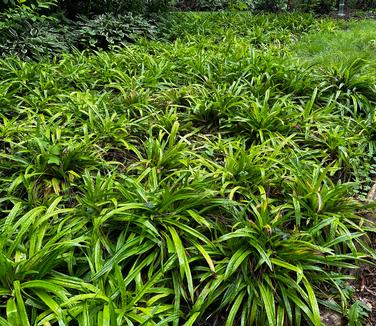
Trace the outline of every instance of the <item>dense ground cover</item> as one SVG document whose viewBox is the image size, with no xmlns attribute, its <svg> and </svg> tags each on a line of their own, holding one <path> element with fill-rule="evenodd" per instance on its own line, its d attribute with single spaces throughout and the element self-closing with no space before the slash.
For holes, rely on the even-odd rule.
<svg viewBox="0 0 376 326">
<path fill-rule="evenodd" d="M 304 35 L 330 34 L 346 25 L 332 20 L 317 20 L 309 15 L 276 15 L 254 16 L 247 14 L 178 14 L 166 20 L 160 28 L 158 41 L 141 40 L 137 44 L 108 52 L 70 54 L 51 61 L 26 62 L 10 57 L 0 60 L 0 197 L 0 325 L 214 325 L 320 325 L 320 309 L 330 308 L 344 315 L 352 326 L 360 324 L 367 307 L 351 299 L 353 290 L 346 281 L 353 277 L 349 271 L 376 257 L 370 239 L 375 229 L 365 199 L 375 174 L 376 114 L 375 62 L 371 60 L 329 61 L 311 65 L 296 60 L 295 42 Z"/>
</svg>

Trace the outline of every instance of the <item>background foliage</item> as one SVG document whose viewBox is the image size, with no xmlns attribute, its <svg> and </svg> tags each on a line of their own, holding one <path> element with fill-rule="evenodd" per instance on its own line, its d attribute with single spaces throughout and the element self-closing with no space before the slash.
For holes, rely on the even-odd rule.
<svg viewBox="0 0 376 326">
<path fill-rule="evenodd" d="M 0 56 L 17 55 L 25 59 L 39 59 L 45 57 L 57 55 L 63 52 L 69 52 L 74 49 L 95 48 L 107 49 L 116 45 L 121 46 L 133 42 L 142 37 L 155 38 L 157 26 L 161 20 L 165 21 L 165 13 L 169 10 L 175 8 L 184 10 L 211 11 L 221 10 L 240 11 L 250 10 L 254 12 L 279 12 L 295 10 L 320 14 L 327 14 L 336 8 L 337 4 L 329 0 L 313 0 L 309 1 L 291 0 L 280 0 L 276 1 L 262 0 L 184 0 L 180 1 L 158 0 L 144 0 L 130 1 L 126 0 L 86 1 L 54 0 L 50 1 L 42 0 L 16 2 L 12 0 L 0 0 Z M 375 6 L 374 0 L 360 1 L 348 1 L 348 6 L 355 8 L 362 8 L 369 9 Z M 164 29 L 167 24 L 160 24 L 160 28 Z"/>
<path fill-rule="evenodd" d="M 271 12 L 291 10 L 309 11 L 321 14 L 327 14 L 338 7 L 338 1 L 326 0 L 279 0 L 275 1 L 269 0 L 177 0 L 177 7 L 186 10 L 213 10 L 236 9 L 245 10 L 249 9 L 259 11 L 264 11 Z M 371 9 L 376 7 L 376 3 L 375 0 L 347 0 L 347 6 L 352 9 Z"/>
</svg>

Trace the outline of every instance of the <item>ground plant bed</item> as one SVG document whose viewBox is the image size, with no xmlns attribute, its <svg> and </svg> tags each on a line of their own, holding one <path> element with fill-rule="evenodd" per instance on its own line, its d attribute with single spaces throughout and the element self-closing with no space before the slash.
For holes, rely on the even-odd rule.
<svg viewBox="0 0 376 326">
<path fill-rule="evenodd" d="M 0 326 L 55 325 L 175 325 L 330 325 L 326 317 L 330 314 L 344 325 L 375 325 L 375 298 L 374 263 L 375 202 L 367 197 L 376 179 L 376 20 L 340 20 L 299 13 L 254 15 L 248 12 L 171 13 L 161 18 L 152 38 L 141 38 L 112 48 L 65 52 L 39 59 L 6 56 L 0 60 Z"/>
</svg>

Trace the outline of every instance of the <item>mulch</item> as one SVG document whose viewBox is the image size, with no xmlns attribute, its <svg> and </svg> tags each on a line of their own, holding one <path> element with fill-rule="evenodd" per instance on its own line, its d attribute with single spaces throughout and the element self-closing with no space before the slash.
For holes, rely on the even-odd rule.
<svg viewBox="0 0 376 326">
<path fill-rule="evenodd" d="M 359 300 L 367 306 L 372 309 L 368 317 L 364 323 L 364 326 L 376 326 L 376 266 L 366 266 L 361 268 L 358 272 L 358 277 L 356 281 L 355 281 L 353 285 L 356 290 L 354 298 L 355 300 Z"/>
</svg>

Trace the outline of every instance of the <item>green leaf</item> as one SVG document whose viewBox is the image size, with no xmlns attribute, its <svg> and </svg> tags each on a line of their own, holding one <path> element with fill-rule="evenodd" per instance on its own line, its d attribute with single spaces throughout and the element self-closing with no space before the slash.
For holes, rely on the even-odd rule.
<svg viewBox="0 0 376 326">
<path fill-rule="evenodd" d="M 238 249 L 232 256 L 227 265 L 227 266 L 224 277 L 227 279 L 228 278 L 233 274 L 238 271 L 239 266 L 240 266 L 245 259 L 252 253 L 252 251 L 243 249 Z"/>
<path fill-rule="evenodd" d="M 179 236 L 174 228 L 170 227 L 168 227 L 168 231 L 169 230 L 172 237 L 175 248 L 179 263 L 181 276 L 185 275 L 187 280 L 188 290 L 190 294 L 192 302 L 194 299 L 194 294 L 192 277 L 189 265 L 187 256 L 183 245 Z"/>
<path fill-rule="evenodd" d="M 8 318 L 8 321 L 1 317 L 0 318 L 0 326 L 15 326 L 16 324 L 11 322 Z"/>
<path fill-rule="evenodd" d="M 61 308 L 57 302 L 50 296 L 44 291 L 38 290 L 34 290 L 34 292 L 48 307 L 50 309 L 55 313 L 59 324 L 59 326 L 63 326 L 68 325 L 63 314 L 63 312 Z"/>
<path fill-rule="evenodd" d="M 216 272 L 215 268 L 214 263 L 210 256 L 200 244 L 192 240 L 191 241 L 193 244 L 199 251 L 203 256 L 207 262 L 211 271 L 215 274 Z"/>
<path fill-rule="evenodd" d="M 238 294 L 236 299 L 232 305 L 231 309 L 228 315 L 226 322 L 226 326 L 231 326 L 235 324 L 235 321 L 236 315 L 240 307 L 244 297 L 245 297 L 246 292 L 244 291 L 243 291 L 239 294 Z"/>
<path fill-rule="evenodd" d="M 311 285 L 306 278 L 307 277 L 303 277 L 302 281 L 307 291 L 308 296 L 310 305 L 312 309 L 313 316 L 312 321 L 314 324 L 315 325 L 321 325 L 320 313 L 317 301 L 316 296 L 313 290 Z"/>
<path fill-rule="evenodd" d="M 276 324 L 275 303 L 275 299 L 272 290 L 268 287 L 270 286 L 264 286 L 264 285 L 260 283 L 259 285 L 260 293 L 266 313 L 268 320 L 268 322 L 270 326 L 274 326 Z"/>
<path fill-rule="evenodd" d="M 7 300 L 6 309 L 6 313 L 8 322 L 13 326 L 22 326 L 21 321 L 19 318 L 19 316 L 17 306 L 15 301 L 14 298 L 10 298 Z"/>
<path fill-rule="evenodd" d="M 25 326 L 30 326 L 29 320 L 28 317 L 25 306 L 24 301 L 21 294 L 21 290 L 19 281 L 14 281 L 13 286 L 14 286 L 14 290 L 16 301 L 18 316 L 19 322 L 20 320 L 20 325 Z"/>
<path fill-rule="evenodd" d="M 59 157 L 58 156 L 50 155 L 48 157 L 47 163 L 50 164 L 60 165 L 61 163 L 61 161 Z"/>
</svg>

